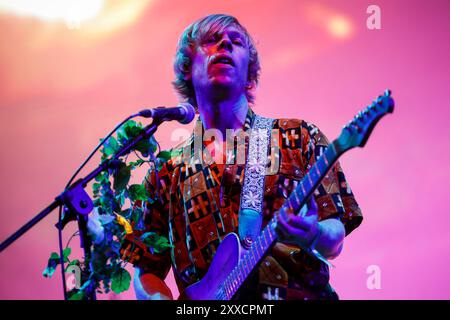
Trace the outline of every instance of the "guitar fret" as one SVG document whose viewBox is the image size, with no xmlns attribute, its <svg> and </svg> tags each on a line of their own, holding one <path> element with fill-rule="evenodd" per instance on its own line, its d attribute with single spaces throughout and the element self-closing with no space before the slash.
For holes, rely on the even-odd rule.
<svg viewBox="0 0 450 320">
<path fill-rule="evenodd" d="M 241 282 L 244 282 L 245 281 L 245 277 L 246 273 L 242 266 L 240 266 L 238 265 L 241 278 Z"/>
<path fill-rule="evenodd" d="M 242 260 L 242 264 L 244 267 L 245 273 L 250 273 L 250 272 L 247 262 L 248 262 L 246 257 L 244 255 L 244 258 Z"/>
<path fill-rule="evenodd" d="M 223 300 L 228 300 L 228 296 L 226 292 L 222 286 L 220 293 L 220 298 L 218 299 Z"/>
<path fill-rule="evenodd" d="M 271 243 L 273 242 L 274 238 L 272 234 L 270 227 L 268 230 L 269 232 L 268 231 L 269 235 L 269 236 Z"/>
<path fill-rule="evenodd" d="M 329 166 L 329 162 L 327 158 L 327 152 L 329 148 L 326 148 L 328 149 L 324 152 L 323 157 L 324 160 L 327 167 Z"/>
<path fill-rule="evenodd" d="M 243 271 L 243 268 L 238 265 L 239 269 L 240 277 L 241 281 L 240 279 L 241 284 L 245 281 L 246 277 L 246 273 L 244 269 Z"/>
<path fill-rule="evenodd" d="M 258 261 L 258 252 L 255 251 L 257 250 L 253 250 L 252 252 L 252 256 L 254 260 L 254 264 L 256 267 L 256 265 Z"/>
<path fill-rule="evenodd" d="M 258 244 L 260 252 L 260 258 L 264 255 L 265 251 L 262 243 L 262 240 L 259 236 L 258 239 Z"/>
<path fill-rule="evenodd" d="M 301 188 L 303 195 L 304 198 L 306 196 L 306 192 L 303 184 L 303 179 L 300 183 Z"/>
<path fill-rule="evenodd" d="M 231 273 L 231 284 L 232 292 L 235 292 L 236 281 L 235 280 L 235 269 L 233 269 L 233 271 Z"/>
<path fill-rule="evenodd" d="M 231 297 L 231 289 L 230 289 L 228 281 L 226 280 L 224 284 L 225 284 L 225 289 L 227 297 Z"/>
<path fill-rule="evenodd" d="M 289 207 L 290 211 L 295 211 L 295 209 L 292 204 L 291 202 L 291 198 L 289 197 L 286 201 L 286 202 Z"/>
<path fill-rule="evenodd" d="M 262 236 L 265 243 L 265 247 L 267 248 L 268 246 L 266 236 L 266 229 L 264 229 L 262 233 Z"/>
<path fill-rule="evenodd" d="M 250 251 L 249 250 L 250 258 L 253 259 L 253 263 L 251 264 L 256 265 L 256 261 L 254 260 L 256 260 L 253 255 L 253 253 L 254 252 Z"/>
<path fill-rule="evenodd" d="M 255 242 L 253 244 L 251 249 L 249 250 L 252 250 L 254 252 L 255 256 L 256 260 L 257 259 L 260 253 L 258 249 L 259 249 L 257 244 L 257 240 L 255 240 Z"/>
<path fill-rule="evenodd" d="M 253 267 L 252 260 L 251 262 L 250 257 L 247 253 L 246 257 L 246 261 L 247 261 L 249 273 L 252 271 Z"/>
<path fill-rule="evenodd" d="M 296 191 L 297 190 L 294 190 L 293 195 L 296 201 L 296 205 L 297 204 L 295 209 L 297 210 L 299 207 L 301 203 L 300 198 L 299 200 L 298 195 Z"/>
<path fill-rule="evenodd" d="M 318 176 L 319 179 L 321 175 L 321 173 L 319 169 L 318 162 L 315 166 L 316 172 Z"/>
<path fill-rule="evenodd" d="M 252 271 L 253 267 L 253 265 L 249 255 L 247 253 L 247 259 L 246 257 L 248 265 L 249 273 Z"/>
<path fill-rule="evenodd" d="M 308 180 L 310 184 L 310 190 L 314 185 L 314 184 L 311 178 L 311 174 L 310 176 L 309 171 L 307 175 L 308 179 Z"/>
</svg>

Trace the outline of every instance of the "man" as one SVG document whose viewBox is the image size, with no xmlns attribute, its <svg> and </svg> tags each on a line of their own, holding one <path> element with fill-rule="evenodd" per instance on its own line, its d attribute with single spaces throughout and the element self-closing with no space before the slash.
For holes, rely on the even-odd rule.
<svg viewBox="0 0 450 320">
<path fill-rule="evenodd" d="M 180 152 L 194 149 L 194 136 L 172 150 L 172 158 L 162 164 L 161 168 L 150 170 L 146 178 L 146 186 L 151 196 L 145 207 L 146 232 L 154 232 L 169 239 L 172 246 L 169 250 L 158 252 L 144 246 L 139 240 L 140 231 L 126 238 L 141 250 L 134 262 L 136 267 L 135 288 L 138 298 L 147 299 L 172 299 L 172 294 L 163 281 L 172 265 L 180 292 L 203 277 L 207 270 L 222 239 L 230 232 L 238 233 L 240 219 L 239 210 L 245 172 L 245 163 L 228 163 L 226 150 L 207 143 L 201 146 L 200 157 L 209 154 L 216 160 L 199 162 L 197 149 L 186 161 L 178 161 Z M 290 215 L 286 218 L 280 215 L 277 223 L 278 241 L 249 276 L 245 285 L 234 297 L 240 299 L 336 299 L 337 295 L 328 283 L 329 277 L 327 265 L 305 253 L 299 248 L 313 245 L 325 258 L 332 259 L 338 256 L 342 249 L 344 237 L 361 223 L 362 215 L 339 165 L 337 163 L 317 188 L 303 217 Z M 233 17 L 225 15 L 210 15 L 188 26 L 180 38 L 174 64 L 176 78 L 173 84 L 181 98 L 192 103 L 198 111 L 200 132 L 216 128 L 219 136 L 226 137 L 228 129 L 249 131 L 253 124 L 256 115 L 249 106 L 254 100 L 254 90 L 258 82 L 260 69 L 258 55 L 253 41 L 244 27 Z M 326 137 L 313 125 L 303 120 L 289 119 L 280 119 L 272 121 L 272 127 L 278 134 L 279 151 L 268 156 L 272 159 L 277 158 L 279 164 L 275 171 L 266 174 L 263 193 L 262 228 L 267 224 L 328 144 Z"/>
</svg>

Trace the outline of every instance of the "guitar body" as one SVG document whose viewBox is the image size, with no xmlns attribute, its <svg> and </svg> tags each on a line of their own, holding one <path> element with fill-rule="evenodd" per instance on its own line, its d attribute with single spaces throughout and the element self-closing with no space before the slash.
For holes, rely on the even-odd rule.
<svg viewBox="0 0 450 320">
<path fill-rule="evenodd" d="M 241 255 L 244 251 L 240 243 L 239 238 L 235 233 L 229 233 L 220 244 L 208 270 L 204 277 L 199 281 L 187 287 L 178 299 L 181 300 L 217 300 L 216 295 L 220 286 L 239 262 Z"/>
</svg>

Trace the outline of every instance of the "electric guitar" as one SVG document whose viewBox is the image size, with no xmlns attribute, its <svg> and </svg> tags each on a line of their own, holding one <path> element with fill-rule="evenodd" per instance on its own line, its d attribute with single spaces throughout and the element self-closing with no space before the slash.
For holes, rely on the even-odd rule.
<svg viewBox="0 0 450 320">
<path fill-rule="evenodd" d="M 258 264 L 265 254 L 277 240 L 277 235 L 275 229 L 277 216 L 276 213 L 247 251 L 241 245 L 238 235 L 230 232 L 223 240 L 219 246 L 207 272 L 201 280 L 187 287 L 178 299 L 199 300 L 231 300 L 252 271 Z M 289 212 L 299 212 L 302 207 L 341 155 L 352 148 L 364 146 L 377 122 L 385 115 L 393 112 L 394 104 L 390 91 L 386 90 L 384 95 L 380 96 L 368 107 L 356 115 L 352 121 L 345 125 L 339 137 L 330 144 L 284 203 L 278 212 L 282 214 Z M 328 264 L 326 259 L 316 250 L 308 248 L 301 249 Z"/>
</svg>

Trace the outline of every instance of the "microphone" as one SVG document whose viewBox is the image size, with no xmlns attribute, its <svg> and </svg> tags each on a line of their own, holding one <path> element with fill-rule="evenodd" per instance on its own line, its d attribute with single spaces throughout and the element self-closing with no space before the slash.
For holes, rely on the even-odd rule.
<svg viewBox="0 0 450 320">
<path fill-rule="evenodd" d="M 152 118 L 156 120 L 163 121 L 169 121 L 176 120 L 182 124 L 188 124 L 194 119 L 195 115 L 195 109 L 190 103 L 184 102 L 175 107 L 159 107 L 152 109 L 146 109 L 139 112 L 136 116 L 141 116 L 147 118 Z"/>
</svg>

